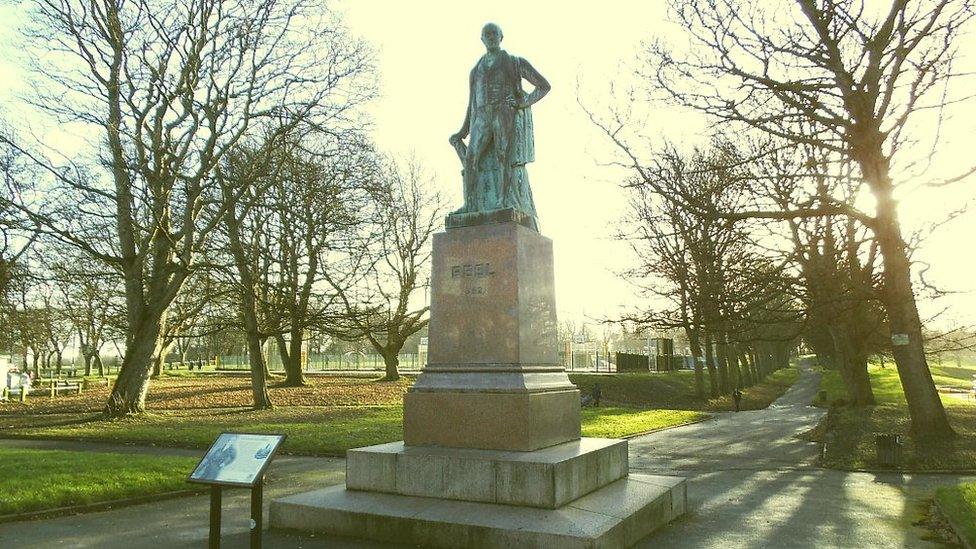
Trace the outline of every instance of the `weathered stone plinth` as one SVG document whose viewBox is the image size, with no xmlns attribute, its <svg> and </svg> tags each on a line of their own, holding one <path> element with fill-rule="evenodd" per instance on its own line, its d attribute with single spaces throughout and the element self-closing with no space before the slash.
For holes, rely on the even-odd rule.
<svg viewBox="0 0 976 549">
<path fill-rule="evenodd" d="M 429 547 L 474 548 L 550 547 L 563 549 L 628 547 L 684 513 L 687 499 L 685 479 L 632 473 L 558 509 L 548 509 L 349 490 L 341 485 L 278 499 L 271 505 L 270 520 L 273 527 L 323 533 Z"/>
<path fill-rule="evenodd" d="M 627 440 L 585 438 L 532 452 L 518 452 L 409 446 L 399 442 L 354 449 L 347 452 L 346 485 L 347 489 L 513 505 L 521 505 L 556 509 L 627 475 L 628 471 Z"/>
<path fill-rule="evenodd" d="M 578 439 L 580 435 L 579 393 L 576 389 L 563 391 L 518 394 L 467 392 L 410 392 L 404 397 L 404 443 L 413 446 L 433 446 L 521 451 L 530 451 Z"/>
<path fill-rule="evenodd" d="M 430 333 L 428 363 L 404 400 L 404 442 L 408 445 L 428 445 L 503 450 L 531 451 L 579 438 L 579 393 L 561 368 L 557 350 L 557 327 L 553 281 L 552 241 L 513 220 L 485 225 L 459 227 L 434 235 L 433 252 Z"/>
<path fill-rule="evenodd" d="M 506 208 L 481 212 L 461 213 L 452 213 L 447 216 L 445 222 L 445 228 L 450 229 L 469 226 L 476 226 L 512 222 L 517 223 L 538 232 L 538 224 L 533 216 L 519 210 L 511 208 Z"/>
</svg>

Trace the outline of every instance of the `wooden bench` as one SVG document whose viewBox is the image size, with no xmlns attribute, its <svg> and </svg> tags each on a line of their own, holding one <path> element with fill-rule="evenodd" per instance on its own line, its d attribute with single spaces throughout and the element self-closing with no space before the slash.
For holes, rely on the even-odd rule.
<svg viewBox="0 0 976 549">
<path fill-rule="evenodd" d="M 93 387 L 110 387 L 109 378 L 90 379 L 86 378 L 82 380 L 82 388 L 86 390 Z"/>
</svg>

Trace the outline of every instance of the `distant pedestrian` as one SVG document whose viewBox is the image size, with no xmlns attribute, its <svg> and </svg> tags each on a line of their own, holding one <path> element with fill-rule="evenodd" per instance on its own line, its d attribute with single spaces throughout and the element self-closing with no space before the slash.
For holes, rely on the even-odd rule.
<svg viewBox="0 0 976 549">
<path fill-rule="evenodd" d="M 600 401 L 602 394 L 599 384 L 595 384 L 592 391 L 592 400 L 594 406 L 599 407 L 600 405 Z"/>
<path fill-rule="evenodd" d="M 734 403 L 735 412 L 739 412 L 742 398 L 742 393 L 738 386 L 733 391 L 732 395 Z"/>
</svg>

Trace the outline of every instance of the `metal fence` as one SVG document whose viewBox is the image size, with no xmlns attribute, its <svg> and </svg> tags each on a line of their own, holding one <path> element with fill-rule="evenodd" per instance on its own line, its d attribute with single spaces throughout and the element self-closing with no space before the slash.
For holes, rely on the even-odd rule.
<svg viewBox="0 0 976 549">
<path fill-rule="evenodd" d="M 306 360 L 305 371 L 383 371 L 386 366 L 382 356 L 377 354 L 353 353 L 344 354 L 309 354 Z M 249 370 L 249 357 L 245 355 L 219 355 L 215 360 L 205 365 L 203 369 L 220 370 Z M 399 370 L 404 371 L 419 370 L 421 366 L 420 361 L 426 357 L 413 353 L 400 353 L 399 358 Z M 269 371 L 284 371 L 280 355 L 272 355 L 267 358 Z"/>
</svg>

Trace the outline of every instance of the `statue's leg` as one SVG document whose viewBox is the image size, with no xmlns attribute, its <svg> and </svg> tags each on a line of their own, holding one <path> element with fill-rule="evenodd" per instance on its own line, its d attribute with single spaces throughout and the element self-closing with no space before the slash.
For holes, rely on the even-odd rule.
<svg viewBox="0 0 976 549">
<path fill-rule="evenodd" d="M 491 136 L 490 127 L 483 113 L 479 113 L 472 122 L 472 129 L 465 161 L 464 177 L 465 211 L 482 211 L 484 201 L 483 192 L 479 187 L 480 168 L 481 160 L 488 149 Z"/>
<path fill-rule="evenodd" d="M 500 165 L 500 174 L 501 178 L 500 187 L 500 203 L 507 208 L 516 208 L 518 204 L 515 198 L 512 164 L 514 140 L 514 130 L 515 110 L 508 108 L 501 108 L 493 118 L 493 133 L 495 137 L 494 149 Z"/>
</svg>

